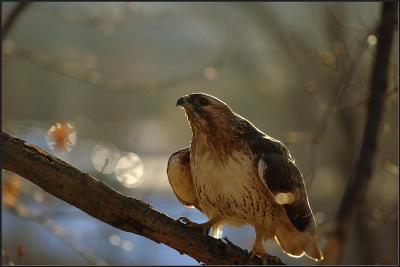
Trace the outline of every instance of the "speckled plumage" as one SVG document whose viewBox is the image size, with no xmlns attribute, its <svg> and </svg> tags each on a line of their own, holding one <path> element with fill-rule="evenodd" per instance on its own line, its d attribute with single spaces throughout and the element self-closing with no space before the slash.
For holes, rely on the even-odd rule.
<svg viewBox="0 0 400 267">
<path fill-rule="evenodd" d="M 175 152 L 169 159 L 167 170 L 169 181 L 178 199 L 187 206 L 194 206 L 207 215 L 210 220 L 214 229 L 221 228 L 224 223 L 236 226 L 247 224 L 253 225 L 256 231 L 256 241 L 252 251 L 256 254 L 265 256 L 266 252 L 262 245 L 262 240 L 275 238 L 284 251 L 290 255 L 298 257 L 305 254 L 317 260 L 322 259 L 322 255 L 314 239 L 315 231 L 315 222 L 308 200 L 303 178 L 300 172 L 286 147 L 279 141 L 263 133 L 248 121 L 235 113 L 221 100 L 206 94 L 192 94 L 179 99 L 177 104 L 184 107 L 193 135 L 190 147 Z M 290 202 L 279 202 L 276 197 L 280 194 L 291 196 L 282 199 Z"/>
</svg>

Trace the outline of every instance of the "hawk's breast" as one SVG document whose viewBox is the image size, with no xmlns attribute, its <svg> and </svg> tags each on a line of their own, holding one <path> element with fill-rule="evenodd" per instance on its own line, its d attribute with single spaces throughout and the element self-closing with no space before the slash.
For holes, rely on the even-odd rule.
<svg viewBox="0 0 400 267">
<path fill-rule="evenodd" d="M 226 222 L 234 225 L 249 224 L 265 226 L 271 223 L 276 216 L 276 207 L 266 187 L 257 176 L 257 171 L 253 163 L 252 155 L 246 151 L 234 151 L 226 157 L 222 157 L 210 150 L 202 149 L 202 153 L 197 153 L 197 147 L 191 150 L 191 169 L 195 191 L 200 206 L 209 218 L 217 216 L 224 218 Z"/>
</svg>

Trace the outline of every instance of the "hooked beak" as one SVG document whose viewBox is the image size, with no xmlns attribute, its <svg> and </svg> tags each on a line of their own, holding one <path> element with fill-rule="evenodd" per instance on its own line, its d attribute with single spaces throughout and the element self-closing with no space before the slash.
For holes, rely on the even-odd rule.
<svg viewBox="0 0 400 267">
<path fill-rule="evenodd" d="M 186 107 L 186 106 L 190 105 L 190 97 L 191 96 L 188 95 L 184 96 L 178 99 L 176 103 L 176 106 Z"/>
</svg>

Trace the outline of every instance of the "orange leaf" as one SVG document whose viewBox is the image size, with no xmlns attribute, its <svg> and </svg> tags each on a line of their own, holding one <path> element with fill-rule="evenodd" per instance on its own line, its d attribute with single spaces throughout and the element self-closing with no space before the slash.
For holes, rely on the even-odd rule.
<svg viewBox="0 0 400 267">
<path fill-rule="evenodd" d="M 6 205 L 6 206 L 11 207 L 15 206 L 16 203 L 21 189 L 22 182 L 21 178 L 17 175 L 13 175 L 6 179 L 5 180 L 3 188 L 3 200 Z"/>
</svg>

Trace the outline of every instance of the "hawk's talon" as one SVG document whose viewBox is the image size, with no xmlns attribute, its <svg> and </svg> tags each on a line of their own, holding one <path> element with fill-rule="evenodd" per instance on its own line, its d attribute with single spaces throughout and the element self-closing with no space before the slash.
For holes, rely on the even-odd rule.
<svg viewBox="0 0 400 267">
<path fill-rule="evenodd" d="M 187 226 L 185 227 L 193 228 L 197 230 L 202 232 L 204 235 L 208 235 L 209 232 L 211 228 L 211 224 L 208 222 L 200 224 L 190 221 L 188 218 L 184 217 L 180 217 L 180 218 L 176 220 L 179 221 L 185 224 Z"/>
</svg>

